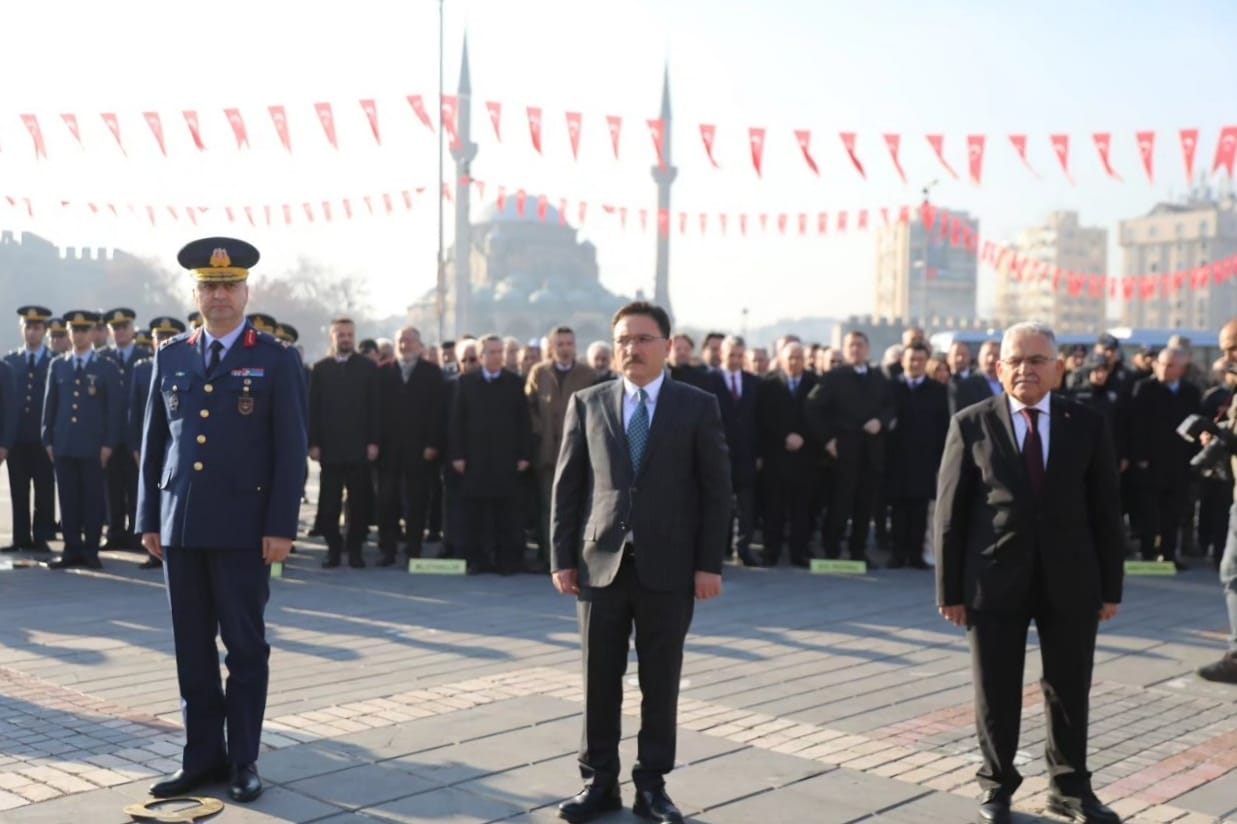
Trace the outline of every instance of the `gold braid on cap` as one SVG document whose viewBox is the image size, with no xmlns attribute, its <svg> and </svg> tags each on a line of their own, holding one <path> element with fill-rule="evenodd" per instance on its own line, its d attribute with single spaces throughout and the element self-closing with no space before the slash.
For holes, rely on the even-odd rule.
<svg viewBox="0 0 1237 824">
<path fill-rule="evenodd" d="M 211 255 L 209 267 L 193 269 L 198 282 L 212 283 L 244 281 L 248 278 L 249 270 L 241 267 L 232 267 L 230 257 L 224 248 L 215 248 Z"/>
</svg>

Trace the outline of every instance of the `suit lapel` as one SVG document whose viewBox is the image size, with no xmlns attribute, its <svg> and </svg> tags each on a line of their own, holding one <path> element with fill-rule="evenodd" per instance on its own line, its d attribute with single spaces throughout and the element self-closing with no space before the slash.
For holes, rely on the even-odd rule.
<svg viewBox="0 0 1237 824">
<path fill-rule="evenodd" d="M 614 387 L 602 394 L 603 415 L 608 429 L 621 456 L 622 465 L 627 467 L 629 478 L 632 473 L 630 455 L 623 424 L 624 382 L 620 377 L 615 383 Z"/>
<path fill-rule="evenodd" d="M 1030 487 L 1021 453 L 1018 448 L 1009 406 L 1007 399 L 1002 394 L 993 404 L 992 409 L 989 413 L 990 421 L 997 446 L 1004 454 L 1006 458 L 1015 469 L 1016 474 L 1025 490 L 1029 493 Z"/>
</svg>

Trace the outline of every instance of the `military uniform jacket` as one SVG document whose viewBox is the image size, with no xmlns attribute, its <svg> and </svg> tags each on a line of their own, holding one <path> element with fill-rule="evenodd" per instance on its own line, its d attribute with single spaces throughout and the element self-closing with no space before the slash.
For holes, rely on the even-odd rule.
<svg viewBox="0 0 1237 824">
<path fill-rule="evenodd" d="M 144 412 L 140 410 L 133 410 L 130 405 L 133 395 L 134 374 L 138 363 L 152 355 L 151 350 L 145 347 L 133 345 L 127 361 L 116 347 L 110 347 L 96 352 L 115 364 L 121 373 L 125 408 L 123 415 L 126 424 L 121 433 L 120 447 L 129 451 L 137 449 L 140 445 L 140 440 L 130 440 L 132 428 L 128 424 L 130 417 L 135 414 L 139 416 Z"/>
<path fill-rule="evenodd" d="M 124 402 L 121 374 L 115 364 L 95 353 L 84 367 L 80 376 L 76 374 L 76 357 L 72 351 L 53 361 L 49 370 L 43 411 L 42 444 L 53 448 L 56 458 L 98 458 L 102 447 L 116 449 L 122 437 Z"/>
<path fill-rule="evenodd" d="M 12 447 L 15 439 L 19 409 L 17 392 L 18 388 L 12 369 L 7 362 L 0 361 L 0 448 L 8 449 Z"/>
<path fill-rule="evenodd" d="M 129 380 L 128 397 L 126 446 L 132 450 L 140 449 L 146 409 L 150 391 L 150 384 L 154 363 L 153 356 L 142 358 L 134 364 Z"/>
<path fill-rule="evenodd" d="M 33 370 L 29 366 L 28 353 L 24 347 L 7 355 L 4 360 L 12 371 L 15 384 L 17 403 L 14 444 L 41 444 L 42 415 L 48 371 L 55 356 L 47 348 L 39 351 Z"/>
<path fill-rule="evenodd" d="M 295 352 L 267 333 L 258 333 L 248 322 L 215 369 L 207 372 L 203 335 L 200 331 L 173 337 L 154 357 L 143 435 L 137 509 L 139 533 L 158 532 L 164 547 L 259 550 L 263 536 L 292 538 L 296 536 L 307 449 L 305 388 L 301 364 Z"/>
</svg>

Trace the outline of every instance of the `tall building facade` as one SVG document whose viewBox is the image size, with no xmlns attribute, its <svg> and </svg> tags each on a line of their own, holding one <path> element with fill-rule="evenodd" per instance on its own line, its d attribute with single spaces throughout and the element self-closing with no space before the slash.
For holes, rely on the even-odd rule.
<svg viewBox="0 0 1237 824">
<path fill-rule="evenodd" d="M 1193 269 L 1237 254 L 1237 198 L 1232 193 L 1217 198 L 1201 187 L 1182 203 L 1159 203 L 1147 215 L 1120 222 L 1120 242 L 1123 253 L 1123 275 L 1127 277 L 1171 273 Z M 1140 290 L 1131 300 L 1121 300 L 1122 325 L 1148 328 L 1217 330 L 1237 314 L 1237 285 L 1232 280 L 1218 285 L 1211 277 L 1206 284 L 1192 285 L 1188 276 L 1178 289 L 1157 288 L 1153 296 L 1143 297 Z"/>
<path fill-rule="evenodd" d="M 877 230 L 877 243 L 875 313 L 876 317 L 912 319 L 931 325 L 934 318 L 968 318 L 975 316 L 977 288 L 977 256 L 960 243 L 955 244 L 953 234 L 945 235 L 935 228 L 926 229 L 921 220 L 897 221 Z M 949 211 L 950 222 L 956 219 L 975 236 L 978 232 L 978 221 L 967 213 Z"/>
<path fill-rule="evenodd" d="M 1055 284 L 1050 277 L 1015 279 L 1003 270 L 998 275 L 996 291 L 996 315 L 1003 327 L 1026 319 L 1049 323 L 1057 332 L 1065 334 L 1094 334 L 1106 326 L 1106 296 L 1092 296 L 1090 289 L 1084 288 L 1073 296 L 1062 279 Z M 1105 228 L 1081 226 L 1076 211 L 1054 211 L 1041 225 L 1023 229 L 1013 247 L 1018 259 L 1036 261 L 1067 272 L 1106 276 L 1108 232 Z"/>
</svg>

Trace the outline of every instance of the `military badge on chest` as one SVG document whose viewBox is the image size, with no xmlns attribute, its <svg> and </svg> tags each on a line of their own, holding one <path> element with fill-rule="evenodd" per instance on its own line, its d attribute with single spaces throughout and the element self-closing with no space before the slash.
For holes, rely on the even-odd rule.
<svg viewBox="0 0 1237 824">
<path fill-rule="evenodd" d="M 238 399 L 238 412 L 242 415 L 250 415 L 254 410 L 254 399 L 251 393 L 251 382 L 247 378 L 242 389 L 242 393 Z"/>
<path fill-rule="evenodd" d="M 88 383 L 87 391 L 89 396 L 93 397 L 98 394 L 98 389 L 96 380 L 97 376 L 93 374 L 87 374 L 86 376 Z"/>
</svg>

